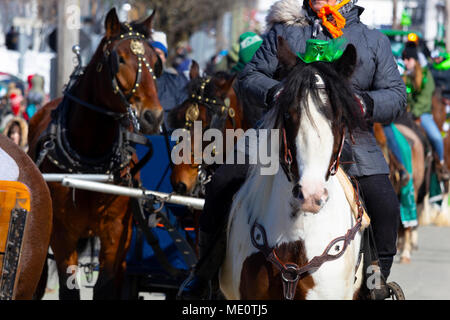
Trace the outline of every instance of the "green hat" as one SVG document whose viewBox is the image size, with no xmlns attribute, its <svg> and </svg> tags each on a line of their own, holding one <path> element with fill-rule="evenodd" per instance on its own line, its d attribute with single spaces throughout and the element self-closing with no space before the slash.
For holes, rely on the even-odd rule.
<svg viewBox="0 0 450 320">
<path fill-rule="evenodd" d="M 251 61 L 254 55 L 259 48 L 262 44 L 263 40 L 260 36 L 253 32 L 245 32 L 240 36 L 239 41 L 240 50 L 239 51 L 239 60 L 245 64 Z"/>
<path fill-rule="evenodd" d="M 297 53 L 299 58 L 306 63 L 309 63 L 317 61 L 332 62 L 337 60 L 343 55 L 347 41 L 344 37 L 340 37 L 328 41 L 324 40 L 314 39 L 310 39 L 306 41 L 306 48 L 304 54 Z"/>
</svg>

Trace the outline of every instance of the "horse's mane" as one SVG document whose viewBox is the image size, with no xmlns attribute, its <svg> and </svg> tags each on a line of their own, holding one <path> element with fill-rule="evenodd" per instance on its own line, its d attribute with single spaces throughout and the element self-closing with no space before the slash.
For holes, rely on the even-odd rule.
<svg viewBox="0 0 450 320">
<path fill-rule="evenodd" d="M 311 115 L 307 106 L 308 94 L 324 115 L 331 121 L 335 131 L 344 125 L 351 132 L 358 127 L 366 129 L 367 125 L 359 106 L 356 101 L 349 82 L 336 72 L 332 64 L 321 62 L 316 62 L 309 64 L 300 63 L 295 66 L 283 81 L 284 87 L 277 100 L 272 105 L 270 110 L 263 116 L 259 128 L 264 129 L 282 129 L 284 126 L 284 119 L 290 108 L 296 108 L 299 122 L 302 114 L 304 108 L 306 116 L 313 122 Z M 320 76 L 324 82 L 327 97 L 327 101 L 322 101 L 316 86 L 317 79 L 316 75 Z M 251 168 L 248 173 L 248 177 L 255 177 L 259 176 L 259 169 L 262 164 L 250 165 Z"/>
<path fill-rule="evenodd" d="M 275 127 L 281 128 L 283 124 L 283 117 L 294 105 L 297 109 L 300 118 L 302 108 L 306 108 L 307 95 L 310 94 L 314 103 L 318 105 L 323 114 L 337 126 L 342 125 L 348 128 L 350 132 L 357 127 L 366 128 L 367 126 L 360 108 L 355 99 L 349 81 L 337 73 L 332 64 L 323 62 L 317 62 L 309 64 L 298 63 L 287 76 L 284 81 L 284 88 L 276 102 L 272 107 L 278 111 L 277 113 Z M 316 75 L 318 75 L 324 80 L 327 99 L 325 103 L 320 99 L 318 90 L 316 90 L 316 84 L 317 80 Z M 307 108 L 306 113 L 309 117 L 309 111 Z"/>
</svg>

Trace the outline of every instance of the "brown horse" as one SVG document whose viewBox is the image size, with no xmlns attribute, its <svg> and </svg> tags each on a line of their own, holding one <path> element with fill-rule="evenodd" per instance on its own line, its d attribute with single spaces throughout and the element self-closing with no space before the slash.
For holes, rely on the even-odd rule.
<svg viewBox="0 0 450 320">
<path fill-rule="evenodd" d="M 240 129 L 245 130 L 249 127 L 248 122 L 245 118 L 243 108 L 233 88 L 235 77 L 229 75 L 223 72 L 219 72 L 212 77 L 201 78 L 196 74 L 191 74 L 191 81 L 189 91 L 189 97 L 185 102 L 175 109 L 170 112 L 169 117 L 170 126 L 173 128 L 183 128 L 189 131 L 193 137 L 194 121 L 201 121 L 202 134 L 205 129 L 218 129 L 223 133 L 228 129 Z M 192 164 L 184 163 L 174 165 L 171 176 L 171 182 L 173 187 L 176 192 L 181 194 L 198 195 L 202 194 L 201 190 L 202 184 L 207 177 L 214 169 L 212 165 L 207 165 L 203 163 L 195 164 L 192 151 L 190 159 Z M 224 149 L 223 159 L 226 159 L 227 154 L 230 150 Z M 192 150 L 194 150 L 194 138 L 192 138 L 191 143 Z M 223 135 L 223 146 L 226 145 L 225 133 Z"/>
<path fill-rule="evenodd" d="M 52 204 L 49 190 L 39 170 L 34 164 L 32 160 L 15 144 L 9 139 L 0 134 L 0 149 L 4 151 L 18 167 L 18 175 L 17 180 L 27 186 L 31 192 L 31 196 L 30 211 L 27 217 L 18 269 L 19 269 L 17 286 L 12 299 L 32 299 L 38 284 L 44 264 L 46 261 L 48 245 L 49 245 L 52 222 Z M 2 161 L 1 166 L 7 165 Z"/>
<path fill-rule="evenodd" d="M 148 134 L 156 132 L 161 123 L 163 111 L 157 96 L 155 79 L 161 73 L 161 63 L 155 51 L 148 43 L 151 33 L 154 14 L 141 22 L 121 23 L 113 8 L 107 15 L 105 23 L 106 33 L 90 62 L 74 84 L 69 83 L 63 99 L 51 101 L 30 120 L 30 156 L 41 163 L 41 171 L 49 173 L 105 173 L 114 175 L 116 183 L 128 186 L 132 184 L 133 163 L 136 158 L 132 148 L 133 142 L 131 129 L 140 127 L 143 133 Z M 132 218 L 129 198 L 85 191 L 71 190 L 58 183 L 48 183 L 53 199 L 53 228 L 50 242 L 58 269 L 61 299 L 80 299 L 79 285 L 75 280 L 78 263 L 77 245 L 81 239 L 97 236 L 101 242 L 99 276 L 94 288 L 94 299 L 119 298 L 125 266 L 125 257 L 130 243 Z"/>
</svg>

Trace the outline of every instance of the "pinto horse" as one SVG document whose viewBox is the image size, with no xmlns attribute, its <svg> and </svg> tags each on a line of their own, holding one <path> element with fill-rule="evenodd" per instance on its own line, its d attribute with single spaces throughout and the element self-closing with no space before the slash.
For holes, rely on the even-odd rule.
<svg viewBox="0 0 450 320">
<path fill-rule="evenodd" d="M 188 88 L 189 94 L 189 98 L 183 103 L 169 113 L 169 123 L 172 128 L 182 128 L 188 131 L 194 138 L 194 121 L 201 121 L 201 134 L 207 129 L 215 129 L 219 130 L 223 133 L 228 129 L 235 129 L 237 134 L 242 134 L 249 126 L 244 114 L 243 108 L 233 88 L 235 77 L 223 72 L 219 72 L 211 77 L 201 77 L 197 74 L 191 72 L 191 81 Z M 195 160 L 192 153 L 190 159 L 192 164 L 186 163 L 174 164 L 171 176 L 171 183 L 175 191 L 180 194 L 200 196 L 204 195 L 203 187 L 205 182 L 208 181 L 208 176 L 212 174 L 214 166 Z M 224 149 L 224 155 L 218 155 L 225 159 L 229 150 Z M 191 139 L 191 150 L 194 150 L 194 143 L 195 139 Z M 223 147 L 226 145 L 226 141 L 225 134 L 223 134 Z"/>
<path fill-rule="evenodd" d="M 142 137 L 132 132 L 133 127 L 146 134 L 156 133 L 161 123 L 164 113 L 157 96 L 155 78 L 160 75 L 162 68 L 160 59 L 149 42 L 152 31 L 153 14 L 141 22 L 121 23 L 114 8 L 108 12 L 105 22 L 106 33 L 90 62 L 74 83 L 69 83 L 63 98 L 48 103 L 30 120 L 30 156 L 39 163 L 42 172 L 53 173 L 92 173 L 113 174 L 116 184 L 132 186 L 136 159 L 133 146 L 137 139 Z M 126 266 L 125 259 L 131 237 L 132 216 L 130 198 L 67 188 L 58 183 L 48 183 L 53 198 L 53 227 L 50 244 L 53 251 L 58 271 L 60 288 L 59 293 L 61 299 L 80 299 L 80 293 L 75 279 L 78 262 L 77 244 L 81 240 L 97 236 L 101 242 L 99 276 L 94 288 L 94 299 L 120 298 L 122 280 Z"/>
<path fill-rule="evenodd" d="M 52 220 L 52 203 L 49 190 L 39 170 L 22 149 L 5 136 L 0 135 L 0 151 L 1 155 L 0 174 L 0 180 L 12 180 L 20 182 L 26 185 L 29 189 L 31 194 L 30 209 L 26 222 L 20 255 L 18 268 L 19 272 L 17 276 L 18 280 L 13 299 L 32 299 L 38 286 L 42 270 L 47 258 L 47 252 L 50 239 Z M 3 170 L 8 170 L 8 178 L 5 178 Z"/>
<path fill-rule="evenodd" d="M 353 216 L 351 208 L 335 172 L 338 156 L 347 129 L 350 135 L 355 126 L 364 126 L 364 121 L 354 98 L 348 81 L 356 64 L 356 49 L 350 43 L 340 59 L 333 63 L 316 62 L 309 64 L 302 63 L 290 50 L 286 41 L 278 37 L 278 57 L 282 66 L 290 71 L 286 79 L 284 88 L 276 103 L 264 118 L 262 129 L 280 129 L 280 165 L 283 169 L 272 175 L 261 175 L 261 164 L 252 166 L 247 179 L 234 198 L 228 222 L 226 258 L 219 275 L 221 289 L 227 299 L 357 299 L 362 282 L 362 268 L 358 263 L 362 232 L 360 221 Z M 314 263 L 321 261 L 320 266 Z"/>
</svg>

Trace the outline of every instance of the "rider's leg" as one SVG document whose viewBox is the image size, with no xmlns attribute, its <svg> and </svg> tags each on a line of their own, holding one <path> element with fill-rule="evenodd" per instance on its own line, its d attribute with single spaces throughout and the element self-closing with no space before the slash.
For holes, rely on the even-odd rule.
<svg viewBox="0 0 450 320">
<path fill-rule="evenodd" d="M 393 130 L 391 126 L 389 125 L 385 125 L 387 126 L 383 126 L 383 128 L 386 138 L 389 149 L 394 153 L 394 155 L 400 163 L 404 166 L 405 166 L 405 164 L 403 160 L 399 146 L 396 139 L 395 138 Z"/>
<path fill-rule="evenodd" d="M 444 160 L 444 147 L 443 138 L 433 118 L 432 114 L 428 113 L 423 113 L 420 118 L 422 127 L 423 127 L 426 133 L 438 155 L 442 164 Z"/>
<path fill-rule="evenodd" d="M 410 178 L 411 178 L 407 170 L 406 171 L 407 165 L 403 156 L 402 155 L 402 150 L 401 146 L 397 140 L 396 138 L 392 127 L 395 124 L 392 124 L 390 125 L 383 126 L 383 128 L 386 138 L 389 149 L 392 151 L 395 157 L 400 163 L 402 167 L 402 168 L 399 169 L 400 175 L 401 185 L 406 185 Z"/>
<path fill-rule="evenodd" d="M 224 232 L 233 195 L 237 192 L 245 180 L 248 169 L 248 165 L 244 164 L 234 164 L 230 165 L 223 165 L 216 170 L 211 180 L 206 186 L 206 192 L 204 209 L 200 218 L 199 247 L 200 255 L 198 263 L 189 277 L 180 288 L 177 298 L 184 299 L 201 299 L 205 294 L 209 286 L 209 281 L 215 276 L 223 261 L 225 255 L 226 241 Z"/>
<path fill-rule="evenodd" d="M 400 218 L 400 208 L 398 199 L 390 181 L 388 175 L 374 175 L 370 176 L 359 177 L 360 190 L 366 206 L 367 212 L 371 219 L 371 224 L 374 232 L 375 244 L 377 248 L 381 271 L 385 279 L 388 278 L 395 254 L 397 250 L 396 245 L 397 235 Z"/>
</svg>

